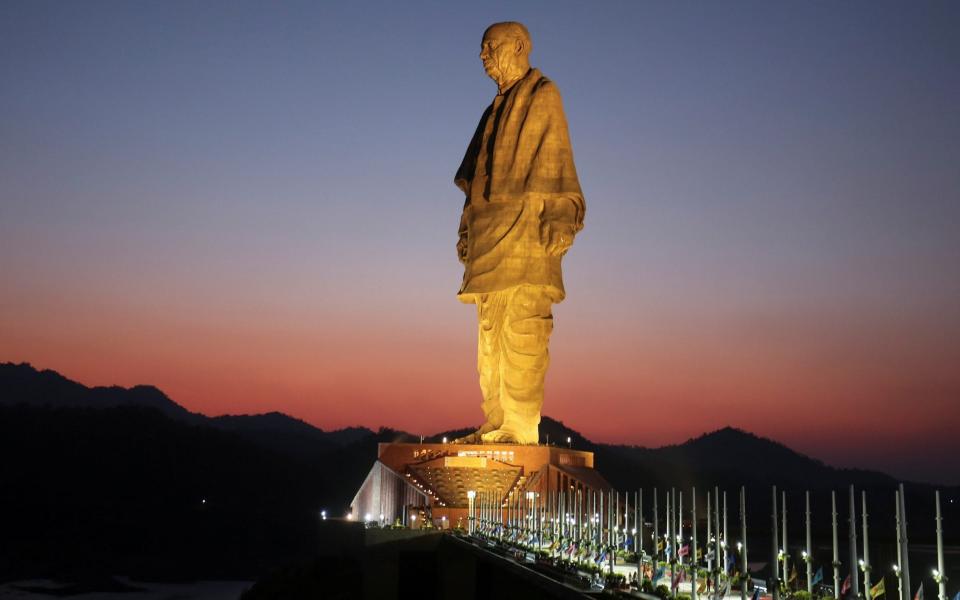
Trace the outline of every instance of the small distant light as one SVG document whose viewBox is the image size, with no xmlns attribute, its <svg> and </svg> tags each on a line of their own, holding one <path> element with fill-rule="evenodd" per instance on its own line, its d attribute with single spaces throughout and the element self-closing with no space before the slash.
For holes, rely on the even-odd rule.
<svg viewBox="0 0 960 600">
<path fill-rule="evenodd" d="M 384 514 L 381 513 L 379 516 L 380 521 L 383 521 L 385 517 Z"/>
<path fill-rule="evenodd" d="M 442 439 L 442 443 L 445 444 L 447 443 L 447 437 L 443 437 Z"/>
<path fill-rule="evenodd" d="M 202 504 L 206 504 L 206 502 L 207 502 L 205 498 L 203 499 L 202 500 Z"/>
<path fill-rule="evenodd" d="M 411 515 L 410 519 L 411 519 L 412 522 L 415 522 L 416 520 L 416 515 Z"/>
<path fill-rule="evenodd" d="M 737 543 L 737 547 L 738 551 L 742 549 L 742 543 L 738 541 Z"/>
<path fill-rule="evenodd" d="M 325 510 L 322 510 L 320 514 L 321 514 L 321 516 L 322 520 L 326 520 L 327 516 L 327 514 Z"/>
<path fill-rule="evenodd" d="M 352 513 L 347 513 L 346 518 L 348 520 L 352 520 L 353 518 L 353 517 Z"/>
<path fill-rule="evenodd" d="M 446 516 L 443 516 L 441 517 L 442 521 L 446 521 L 446 519 L 447 521 Z"/>
<path fill-rule="evenodd" d="M 858 563 L 862 568 L 864 565 L 865 564 L 863 559 L 859 559 L 858 562 Z"/>
<path fill-rule="evenodd" d="M 940 572 L 936 569 L 933 569 L 932 572 L 933 576 L 936 578 L 940 576 Z"/>
<path fill-rule="evenodd" d="M 631 531 L 632 535 L 636 535 L 637 531 L 637 529 L 636 528 L 632 528 Z"/>
</svg>

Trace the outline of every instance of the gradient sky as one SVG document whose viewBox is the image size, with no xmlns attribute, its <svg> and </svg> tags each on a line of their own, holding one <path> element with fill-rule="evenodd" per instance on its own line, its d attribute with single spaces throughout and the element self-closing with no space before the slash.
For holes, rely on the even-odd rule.
<svg viewBox="0 0 960 600">
<path fill-rule="evenodd" d="M 887 2 L 476 2 L 52 2 L 7 0 L 0 5 L 0 360 L 32 363 L 91 385 L 153 383 L 189 409 L 209 414 L 282 411 L 324 428 L 384 425 L 422 434 L 480 423 L 475 369 L 475 312 L 455 299 L 462 271 L 454 253 L 462 198 L 451 179 L 480 115 L 496 91 L 477 58 L 482 30 L 494 20 L 521 19 L 534 35 L 532 63 L 559 84 L 588 208 L 585 230 L 564 262 L 568 299 L 556 308 L 545 411 L 595 440 L 653 446 L 677 442 L 729 424 L 772 438 L 835 465 L 879 468 L 907 478 L 960 482 L 960 274 L 960 3 Z"/>
</svg>

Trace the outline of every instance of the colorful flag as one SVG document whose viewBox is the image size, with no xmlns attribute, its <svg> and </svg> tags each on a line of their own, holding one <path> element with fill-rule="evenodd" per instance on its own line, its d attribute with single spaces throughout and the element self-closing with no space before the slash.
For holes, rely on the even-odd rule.
<svg viewBox="0 0 960 600">
<path fill-rule="evenodd" d="M 602 564 L 606 559 L 608 555 L 606 551 L 603 551 L 599 556 L 595 562 L 598 564 Z"/>
<path fill-rule="evenodd" d="M 919 587 L 917 592 L 914 597 L 914 600 L 924 600 L 923 584 L 921 581 L 920 587 Z"/>
<path fill-rule="evenodd" d="M 662 566 L 658 568 L 652 578 L 652 582 L 655 583 L 664 576 L 665 572 L 665 567 Z"/>
<path fill-rule="evenodd" d="M 735 559 L 732 553 L 728 553 L 726 558 L 725 573 L 729 573 L 731 568 L 735 565 Z"/>
<path fill-rule="evenodd" d="M 759 600 L 760 598 L 760 588 L 756 586 L 755 585 L 753 596 L 752 595 L 752 600 Z"/>
<path fill-rule="evenodd" d="M 848 575 L 844 580 L 841 587 L 840 594 L 841 597 L 846 595 L 851 588 L 851 575 Z"/>
<path fill-rule="evenodd" d="M 796 568 L 796 566 L 793 566 L 790 575 L 788 579 L 788 583 L 792 583 L 793 582 L 797 579 L 798 575 Z"/>
<path fill-rule="evenodd" d="M 663 550 L 664 548 L 664 544 L 662 541 L 658 541 L 657 546 L 657 550 L 658 552 Z"/>
<path fill-rule="evenodd" d="M 819 567 L 817 571 L 811 581 L 811 587 L 815 585 L 823 580 L 823 572 L 822 567 Z"/>
<path fill-rule="evenodd" d="M 685 556 L 689 554 L 689 545 L 684 545 L 680 547 L 678 555 L 681 557 Z"/>
<path fill-rule="evenodd" d="M 874 586 L 870 589 L 870 598 L 872 599 L 885 594 L 885 581 L 883 577 L 881 577 L 881 580 Z"/>
</svg>

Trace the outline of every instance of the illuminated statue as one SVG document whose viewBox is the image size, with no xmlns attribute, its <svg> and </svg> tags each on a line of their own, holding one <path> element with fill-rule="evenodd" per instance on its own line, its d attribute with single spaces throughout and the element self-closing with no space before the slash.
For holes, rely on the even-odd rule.
<svg viewBox="0 0 960 600">
<path fill-rule="evenodd" d="M 560 262 L 583 225 L 585 205 L 575 169 L 567 126 L 557 86 L 528 64 L 532 43 L 527 29 L 518 22 L 492 24 L 483 35 L 480 57 L 487 73 L 498 85 L 498 94 L 482 116 L 454 181 L 466 195 L 459 231 L 458 258 L 466 266 L 458 299 L 477 306 L 479 325 L 478 364 L 485 422 L 476 432 L 457 441 L 466 443 L 487 442 L 538 444 L 538 427 L 543 400 L 544 380 L 549 361 L 548 342 L 553 323 L 551 307 L 565 298 Z"/>
</svg>

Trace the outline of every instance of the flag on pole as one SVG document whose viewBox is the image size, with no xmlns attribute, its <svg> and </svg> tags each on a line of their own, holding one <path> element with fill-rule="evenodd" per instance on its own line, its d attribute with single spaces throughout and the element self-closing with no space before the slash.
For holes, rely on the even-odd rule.
<svg viewBox="0 0 960 600">
<path fill-rule="evenodd" d="M 881 595 L 885 594 L 885 581 L 883 577 L 881 577 L 881 580 L 874 586 L 870 589 L 870 599 L 876 598 Z"/>
<path fill-rule="evenodd" d="M 759 600 L 760 598 L 760 588 L 756 586 L 755 586 L 753 595 L 751 600 Z"/>
<path fill-rule="evenodd" d="M 684 545 L 680 547 L 678 554 L 681 557 L 688 555 L 690 550 L 689 545 Z"/>
<path fill-rule="evenodd" d="M 840 594 L 841 597 L 846 595 L 851 588 L 851 575 L 848 574 L 844 580 L 841 587 Z M 921 598 L 918 600 L 922 600 L 922 596 Z"/>
<path fill-rule="evenodd" d="M 811 581 L 811 587 L 815 585 L 823 580 L 823 572 L 822 567 L 819 567 L 817 571 Z"/>
<path fill-rule="evenodd" d="M 790 575 L 788 579 L 788 583 L 792 583 L 797 579 L 798 575 L 798 573 L 796 569 L 796 566 L 793 566 Z"/>
<path fill-rule="evenodd" d="M 919 587 L 917 592 L 914 597 L 914 600 L 924 600 L 923 584 L 921 581 L 920 587 Z"/>
<path fill-rule="evenodd" d="M 652 578 L 653 583 L 655 583 L 664 576 L 665 572 L 665 567 L 661 566 L 659 567 L 658 567 L 653 577 Z"/>
</svg>

